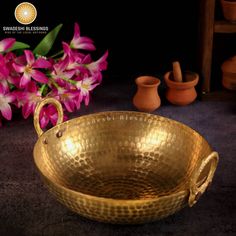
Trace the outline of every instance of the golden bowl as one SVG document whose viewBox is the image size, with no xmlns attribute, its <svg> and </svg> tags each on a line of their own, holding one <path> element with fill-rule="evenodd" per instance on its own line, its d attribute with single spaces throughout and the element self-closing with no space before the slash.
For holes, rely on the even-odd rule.
<svg viewBox="0 0 236 236">
<path fill-rule="evenodd" d="M 56 199 L 73 211 L 85 217 L 98 221 L 123 224 L 127 223 L 131 224 L 149 222 L 162 218 L 174 213 L 187 205 L 192 206 L 204 192 L 212 179 L 218 163 L 218 154 L 213 151 L 205 139 L 191 128 L 179 122 L 159 116 L 145 113 L 124 111 L 104 112 L 79 117 L 62 123 L 63 112 L 60 103 L 54 99 L 48 97 L 38 104 L 35 113 L 34 124 L 39 137 L 34 149 L 34 160 L 45 184 Z M 58 125 L 43 133 L 39 125 L 39 115 L 41 108 L 46 104 L 54 104 L 58 110 L 59 116 Z"/>
</svg>

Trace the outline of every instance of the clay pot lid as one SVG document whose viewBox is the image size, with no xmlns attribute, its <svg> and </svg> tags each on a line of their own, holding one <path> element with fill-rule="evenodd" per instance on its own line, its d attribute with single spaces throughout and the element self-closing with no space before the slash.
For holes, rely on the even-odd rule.
<svg viewBox="0 0 236 236">
<path fill-rule="evenodd" d="M 235 56 L 233 57 L 232 57 L 227 60 L 222 64 L 221 68 L 223 72 L 234 73 L 236 73 L 236 56 Z"/>
</svg>

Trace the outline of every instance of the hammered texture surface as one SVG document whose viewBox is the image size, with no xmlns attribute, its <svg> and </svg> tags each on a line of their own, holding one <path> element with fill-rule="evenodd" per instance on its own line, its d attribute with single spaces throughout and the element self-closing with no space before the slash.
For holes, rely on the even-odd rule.
<svg viewBox="0 0 236 236">
<path fill-rule="evenodd" d="M 205 139 L 192 129 L 178 122 L 160 116 L 136 112 L 103 112 L 76 118 L 61 124 L 44 133 L 37 142 L 34 149 L 34 157 L 36 165 L 51 193 L 63 204 L 72 210 L 86 217 L 100 221 L 116 223 L 139 223 L 151 221 L 165 217 L 176 212 L 186 205 L 189 192 L 189 179 L 198 163 L 204 158 L 211 153 L 211 149 Z"/>
</svg>

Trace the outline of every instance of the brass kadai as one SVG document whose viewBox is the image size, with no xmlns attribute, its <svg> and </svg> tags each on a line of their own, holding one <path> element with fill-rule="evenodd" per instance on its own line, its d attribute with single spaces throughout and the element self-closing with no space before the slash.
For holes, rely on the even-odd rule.
<svg viewBox="0 0 236 236">
<path fill-rule="evenodd" d="M 62 123 L 63 111 L 59 102 L 51 98 L 47 98 L 37 105 L 34 118 L 34 124 L 39 137 L 34 149 L 34 161 L 43 179 L 45 184 L 56 199 L 73 211 L 83 216 L 94 220 L 111 223 L 130 224 L 150 222 L 165 217 L 178 211 L 187 205 L 191 206 L 195 204 L 201 194 L 203 194 L 212 179 L 218 163 L 218 154 L 213 151 L 205 139 L 191 128 L 179 122 L 159 116 L 145 113 L 124 111 L 104 112 L 79 117 Z M 39 114 L 42 107 L 47 104 L 56 105 L 59 115 L 58 125 L 43 133 L 39 125 Z"/>
</svg>

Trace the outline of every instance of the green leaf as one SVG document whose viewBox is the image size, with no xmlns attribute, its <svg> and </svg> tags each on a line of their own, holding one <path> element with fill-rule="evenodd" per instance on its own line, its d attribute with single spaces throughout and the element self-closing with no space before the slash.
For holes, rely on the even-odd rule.
<svg viewBox="0 0 236 236">
<path fill-rule="evenodd" d="M 30 45 L 20 42 L 16 41 L 12 47 L 8 50 L 8 52 L 20 49 L 23 49 L 30 48 Z"/>
<path fill-rule="evenodd" d="M 13 89 L 16 87 L 12 84 L 10 83 L 8 84 L 11 91 Z"/>
<path fill-rule="evenodd" d="M 36 47 L 33 51 L 34 54 L 37 54 L 43 56 L 47 55 L 48 51 L 49 52 L 53 45 L 58 34 L 60 30 L 63 25 L 64 24 L 60 24 L 56 27 L 45 36 L 42 40 Z"/>
</svg>

